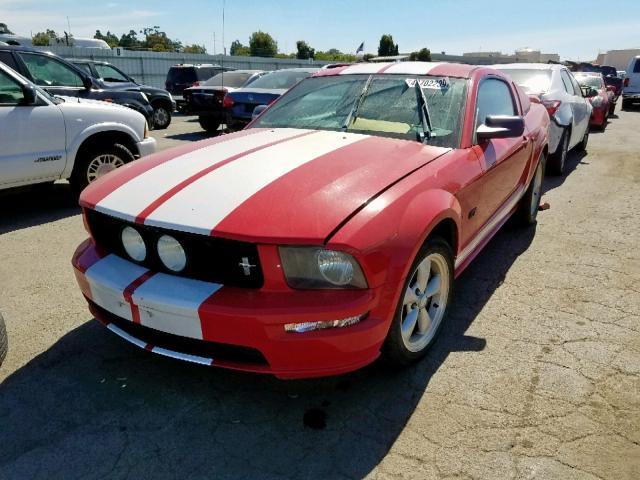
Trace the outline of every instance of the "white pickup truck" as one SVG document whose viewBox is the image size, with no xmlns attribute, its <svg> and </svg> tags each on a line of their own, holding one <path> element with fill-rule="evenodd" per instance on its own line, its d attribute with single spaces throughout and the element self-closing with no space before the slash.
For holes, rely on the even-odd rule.
<svg viewBox="0 0 640 480">
<path fill-rule="evenodd" d="M 61 179 L 68 179 L 73 189 L 79 192 L 89 183 L 102 175 L 135 159 L 154 152 L 156 147 L 155 139 L 148 137 L 148 127 L 144 116 L 126 107 L 94 100 L 52 96 L 0 62 L 0 190 L 27 185 L 50 182 Z"/>
</svg>

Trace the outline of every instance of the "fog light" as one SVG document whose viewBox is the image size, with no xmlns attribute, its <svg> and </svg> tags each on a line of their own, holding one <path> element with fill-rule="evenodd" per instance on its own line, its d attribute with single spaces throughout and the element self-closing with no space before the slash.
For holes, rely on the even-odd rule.
<svg viewBox="0 0 640 480">
<path fill-rule="evenodd" d="M 286 332 L 301 333 L 316 330 L 320 330 L 334 328 L 342 328 L 356 324 L 365 319 L 368 314 L 364 314 L 339 320 L 296 323 L 285 324 L 284 328 Z"/>
<path fill-rule="evenodd" d="M 127 254 L 134 260 L 140 262 L 146 258 L 146 246 L 144 240 L 137 230 L 127 225 L 121 232 L 121 238 L 122 244 Z"/>
<path fill-rule="evenodd" d="M 180 243 L 174 238 L 168 235 L 163 235 L 158 239 L 157 246 L 158 255 L 165 267 L 174 272 L 180 272 L 185 268 L 187 260 L 185 251 Z"/>
</svg>

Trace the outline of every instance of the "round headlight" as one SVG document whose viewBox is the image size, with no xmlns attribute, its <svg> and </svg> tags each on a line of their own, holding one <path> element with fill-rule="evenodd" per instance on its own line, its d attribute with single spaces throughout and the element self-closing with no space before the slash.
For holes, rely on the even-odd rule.
<svg viewBox="0 0 640 480">
<path fill-rule="evenodd" d="M 126 252 L 134 261 L 143 261 L 146 257 L 146 246 L 144 240 L 137 230 L 127 225 L 121 232 L 121 241 Z"/>
<path fill-rule="evenodd" d="M 187 260 L 185 251 L 180 243 L 173 237 L 167 235 L 163 235 L 158 239 L 157 246 L 158 256 L 164 265 L 170 270 L 176 272 L 180 272 L 185 268 Z"/>
<path fill-rule="evenodd" d="M 338 286 L 347 285 L 353 280 L 354 274 L 354 268 L 349 256 L 337 251 L 325 250 L 321 250 L 317 252 L 317 258 L 319 271 L 326 281 Z"/>
</svg>

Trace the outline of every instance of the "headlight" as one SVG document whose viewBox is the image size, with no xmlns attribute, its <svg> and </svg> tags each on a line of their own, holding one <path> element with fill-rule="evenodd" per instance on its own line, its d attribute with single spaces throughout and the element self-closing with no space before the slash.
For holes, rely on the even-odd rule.
<svg viewBox="0 0 640 480">
<path fill-rule="evenodd" d="M 174 238 L 168 235 L 162 235 L 157 242 L 157 250 L 159 258 L 166 268 L 174 272 L 180 272 L 185 268 L 187 260 L 185 251 L 181 244 Z"/>
<path fill-rule="evenodd" d="M 137 230 L 127 225 L 121 232 L 121 238 L 122 244 L 127 254 L 134 260 L 140 262 L 146 258 L 146 246 L 144 240 Z"/>
<path fill-rule="evenodd" d="M 592 98 L 591 101 L 592 106 L 597 107 L 599 107 L 603 102 L 602 98 L 598 96 Z"/>
<path fill-rule="evenodd" d="M 367 288 L 367 283 L 361 268 L 357 261 L 348 253 L 332 250 L 328 250 L 318 247 L 283 247 L 279 249 L 283 269 L 288 285 L 293 288 L 302 289 Z"/>
</svg>

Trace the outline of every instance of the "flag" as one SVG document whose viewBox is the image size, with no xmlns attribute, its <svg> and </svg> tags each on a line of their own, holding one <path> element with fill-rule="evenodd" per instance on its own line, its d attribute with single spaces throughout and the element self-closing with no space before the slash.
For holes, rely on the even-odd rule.
<svg viewBox="0 0 640 480">
<path fill-rule="evenodd" d="M 357 56 L 358 54 L 359 53 L 363 53 L 364 51 L 364 43 L 363 41 L 357 49 L 355 53 Z"/>
</svg>

